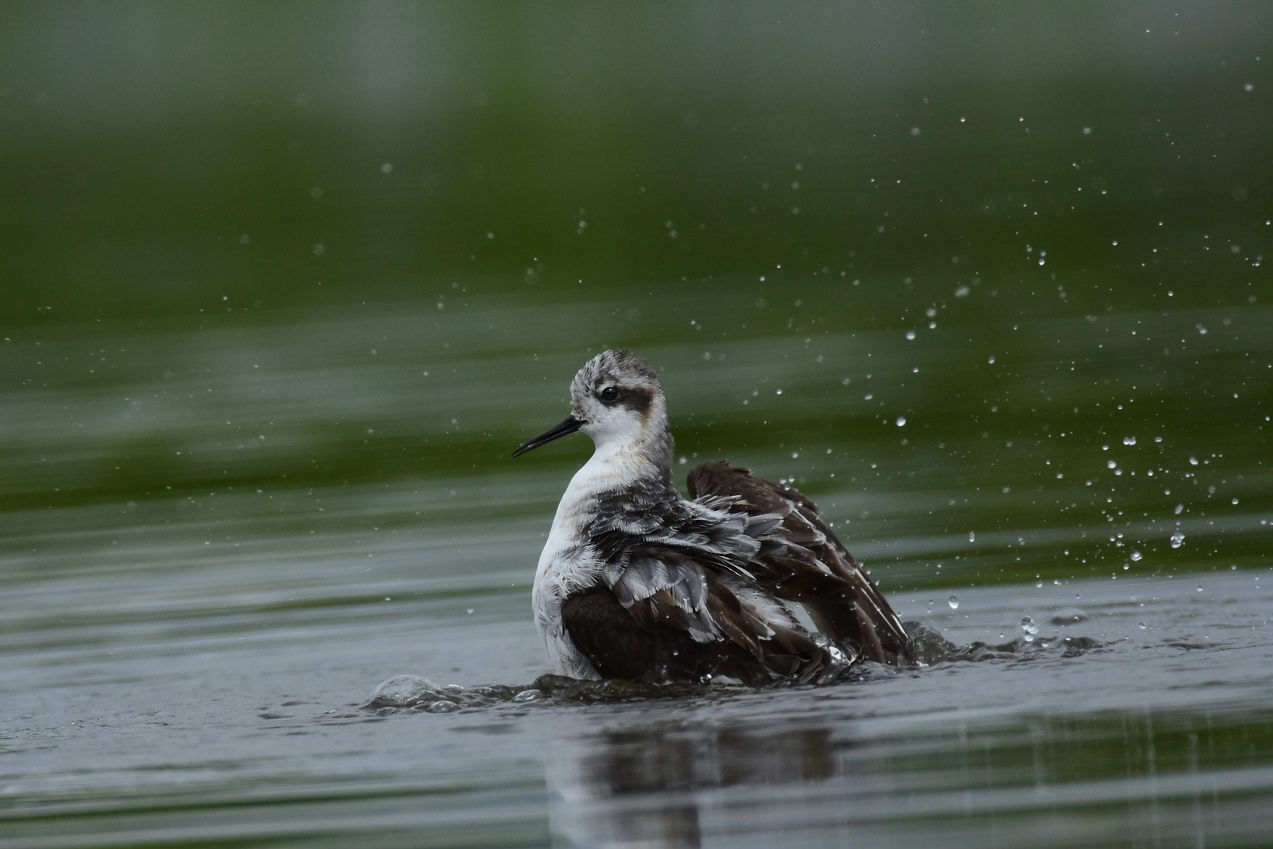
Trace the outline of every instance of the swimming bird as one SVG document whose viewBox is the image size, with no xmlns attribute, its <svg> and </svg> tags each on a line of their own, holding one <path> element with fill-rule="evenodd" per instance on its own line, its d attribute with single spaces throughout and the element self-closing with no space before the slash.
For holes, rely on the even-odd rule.
<svg viewBox="0 0 1273 849">
<path fill-rule="evenodd" d="M 621 678 L 653 683 L 730 681 L 752 685 L 826 680 L 860 658 L 893 665 L 906 660 L 906 632 L 888 602 L 820 516 L 814 503 L 794 488 L 752 476 L 748 470 L 720 462 L 701 463 L 688 474 L 688 500 L 676 488 L 672 479 L 673 447 L 664 392 L 656 373 L 645 360 L 626 350 L 607 350 L 587 362 L 571 382 L 572 413 L 561 423 L 517 448 L 514 457 L 578 431 L 593 438 L 595 452 L 573 477 L 560 502 L 534 577 L 532 600 L 536 624 L 558 674 L 583 679 Z M 792 604 L 802 605 L 812 628 L 793 614 Z"/>
</svg>

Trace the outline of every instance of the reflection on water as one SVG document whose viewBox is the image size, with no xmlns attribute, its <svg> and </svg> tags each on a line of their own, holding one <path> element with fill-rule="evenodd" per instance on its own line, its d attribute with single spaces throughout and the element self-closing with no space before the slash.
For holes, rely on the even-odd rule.
<svg viewBox="0 0 1273 849">
<path fill-rule="evenodd" d="M 673 723 L 642 725 L 602 732 L 584 741 L 572 786 L 555 786 L 563 801 L 554 808 L 554 827 L 576 845 L 642 845 L 654 847 L 696 847 L 702 845 L 701 807 L 708 792 L 737 787 L 796 785 L 828 779 L 836 773 L 836 757 L 829 729 L 724 729 L 708 727 L 682 727 Z"/>
<path fill-rule="evenodd" d="M 774 729 L 666 722 L 600 732 L 580 741 L 576 762 L 551 761 L 548 778 L 557 800 L 552 809 L 553 826 L 566 845 L 636 845 L 690 848 L 726 840 L 752 847 L 777 839 L 828 846 L 846 838 L 871 846 L 938 839 L 951 846 L 1065 846 L 1099 844 L 1171 846 L 1249 839 L 1264 832 L 1253 798 L 1273 791 L 1268 709 L 1251 709 L 1199 718 L 1186 713 L 1128 710 L 1088 716 L 1033 715 L 1006 722 L 952 724 L 938 715 L 903 738 L 869 733 L 869 723 Z M 986 838 L 987 824 L 994 823 L 994 836 Z"/>
<path fill-rule="evenodd" d="M 906 674 L 866 679 L 852 685 L 702 700 L 658 715 L 641 707 L 578 718 L 576 740 L 555 743 L 549 758 L 549 784 L 557 796 L 552 823 L 568 845 L 763 845 L 776 840 L 795 845 L 920 845 L 933 840 L 949 846 L 1244 845 L 1266 832 L 1258 811 L 1273 790 L 1273 718 L 1267 703 L 1267 595 L 1250 576 L 1223 579 L 1209 588 L 1230 615 L 1215 630 L 1211 646 L 1182 645 L 1174 638 L 1146 637 L 1133 618 L 1149 616 L 1153 628 L 1173 628 L 1163 617 L 1168 605 L 1189 605 L 1190 586 L 1150 609 L 1127 605 L 1103 588 L 1080 587 L 1097 628 L 1127 635 L 1082 656 L 1063 651 L 985 654 Z M 1021 604 L 1021 597 L 972 595 L 968 601 L 978 622 Z M 1182 622 L 1205 613 L 1196 605 Z M 1236 599 L 1253 590 L 1259 599 Z"/>
</svg>

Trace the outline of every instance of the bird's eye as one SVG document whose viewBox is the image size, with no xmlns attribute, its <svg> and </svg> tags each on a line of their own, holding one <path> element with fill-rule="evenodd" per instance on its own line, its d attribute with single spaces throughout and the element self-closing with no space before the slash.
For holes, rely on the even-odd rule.
<svg viewBox="0 0 1273 849">
<path fill-rule="evenodd" d="M 620 393 L 616 387 L 612 386 L 607 386 L 600 391 L 598 395 L 599 399 L 603 402 L 609 404 L 618 400 Z"/>
</svg>

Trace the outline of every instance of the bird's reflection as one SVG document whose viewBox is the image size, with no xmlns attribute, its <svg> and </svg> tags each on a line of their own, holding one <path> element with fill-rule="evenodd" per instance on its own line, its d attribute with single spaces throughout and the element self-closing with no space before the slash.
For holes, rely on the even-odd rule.
<svg viewBox="0 0 1273 849">
<path fill-rule="evenodd" d="M 585 738 L 572 763 L 558 760 L 552 782 L 560 798 L 553 811 L 554 829 L 567 845 L 588 846 L 697 847 L 701 845 L 701 810 L 705 797 L 715 788 L 755 785 L 795 784 L 826 779 L 834 774 L 837 761 L 829 729 L 820 728 L 793 729 L 764 735 L 726 727 L 688 727 L 682 724 L 649 724 L 602 731 Z"/>
</svg>

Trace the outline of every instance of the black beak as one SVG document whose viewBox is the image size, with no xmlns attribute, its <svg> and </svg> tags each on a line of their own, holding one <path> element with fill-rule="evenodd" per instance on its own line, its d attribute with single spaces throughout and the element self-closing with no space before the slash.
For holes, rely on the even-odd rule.
<svg viewBox="0 0 1273 849">
<path fill-rule="evenodd" d="M 570 415 L 563 422 L 525 443 L 513 452 L 512 456 L 516 457 L 559 438 L 576 432 L 585 423 Z"/>
</svg>

